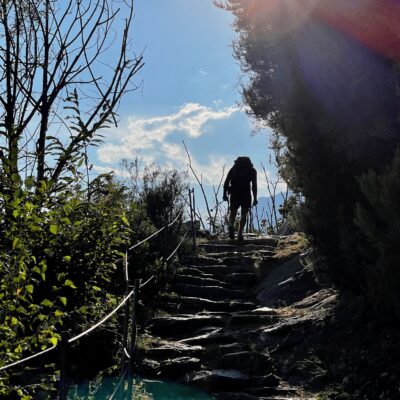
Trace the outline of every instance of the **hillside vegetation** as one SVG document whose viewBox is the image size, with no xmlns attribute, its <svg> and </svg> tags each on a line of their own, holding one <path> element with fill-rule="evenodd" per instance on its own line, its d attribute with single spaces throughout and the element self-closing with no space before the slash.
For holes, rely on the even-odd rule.
<svg viewBox="0 0 400 400">
<path fill-rule="evenodd" d="M 396 28 L 387 21 L 400 11 L 395 3 L 374 1 L 365 3 L 339 1 L 334 3 L 305 1 L 293 2 L 230 0 L 221 5 L 233 13 L 238 37 L 234 45 L 235 56 L 240 61 L 244 75 L 243 98 L 249 113 L 258 123 L 273 130 L 272 146 L 275 150 L 281 174 L 294 192 L 302 199 L 301 205 L 293 211 L 296 228 L 306 233 L 313 247 L 312 263 L 319 280 L 332 282 L 338 288 L 362 294 L 373 308 L 376 318 L 392 321 L 400 316 L 399 231 L 400 223 L 399 202 L 400 198 L 399 151 L 400 140 L 397 47 L 393 41 L 383 42 L 382 38 L 396 38 Z M 376 30 L 370 32 L 366 21 L 375 20 Z"/>
</svg>

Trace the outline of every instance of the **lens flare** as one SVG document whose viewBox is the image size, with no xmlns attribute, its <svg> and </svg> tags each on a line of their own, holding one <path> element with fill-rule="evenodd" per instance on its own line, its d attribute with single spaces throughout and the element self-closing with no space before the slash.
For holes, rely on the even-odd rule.
<svg viewBox="0 0 400 400">
<path fill-rule="evenodd" d="M 312 19 L 323 23 L 360 42 L 374 52 L 389 58 L 398 58 L 400 54 L 400 1 L 396 0 L 251 0 L 250 12 L 247 17 L 258 25 L 265 24 L 270 27 L 275 34 L 284 34 L 295 30 Z"/>
</svg>

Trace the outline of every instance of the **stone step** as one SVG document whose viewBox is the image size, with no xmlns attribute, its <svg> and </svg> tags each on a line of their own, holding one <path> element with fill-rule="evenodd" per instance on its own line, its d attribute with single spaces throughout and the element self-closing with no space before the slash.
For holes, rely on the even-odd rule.
<svg viewBox="0 0 400 400">
<path fill-rule="evenodd" d="M 249 286 L 255 283 L 257 279 L 256 275 L 254 273 L 250 272 L 235 272 L 225 276 L 225 280 L 228 284 L 233 285 Z"/>
<path fill-rule="evenodd" d="M 214 349 L 216 354 L 220 354 L 218 355 L 232 353 L 243 351 L 243 344 L 238 342 L 236 343 L 222 344 L 218 346 Z"/>
<path fill-rule="evenodd" d="M 198 371 L 189 375 L 186 379 L 186 383 L 196 386 L 209 392 L 217 392 L 226 391 L 228 387 L 231 390 L 236 391 L 246 386 L 250 380 L 249 376 L 240 372 L 240 371 L 232 369 L 226 369 L 224 370 L 208 370 Z"/>
<path fill-rule="evenodd" d="M 237 338 L 232 332 L 228 332 L 222 329 L 217 327 L 211 331 L 185 339 L 182 339 L 178 342 L 194 346 L 198 345 L 199 346 L 205 346 L 212 345 L 212 346 L 224 344 L 231 344 L 237 342 Z"/>
<path fill-rule="evenodd" d="M 228 368 L 233 368 L 241 371 L 247 373 L 253 374 L 259 372 L 260 370 L 265 372 L 272 371 L 273 366 L 270 357 L 264 354 L 258 352 L 252 351 L 238 351 L 240 352 L 229 353 L 222 355 L 219 360 L 218 365 L 221 369 Z"/>
<path fill-rule="evenodd" d="M 267 246 L 276 247 L 277 243 L 278 243 L 279 239 L 278 237 L 268 236 L 269 237 L 257 238 L 247 238 L 242 242 L 221 240 L 212 240 L 207 243 L 207 244 L 212 245 L 223 245 L 228 243 L 228 244 L 236 246 L 242 247 L 250 245 L 262 245 Z"/>
<path fill-rule="evenodd" d="M 192 346 L 177 342 L 169 342 L 171 343 L 164 344 L 157 347 L 153 347 L 145 350 L 145 354 L 146 358 L 152 359 L 157 361 L 176 358 L 184 356 L 194 357 L 198 357 L 204 353 L 205 348 L 201 346 Z"/>
<path fill-rule="evenodd" d="M 275 314 L 266 314 L 244 313 L 236 314 L 231 317 L 228 322 L 229 326 L 234 327 L 240 327 L 254 325 L 261 325 L 266 326 L 276 322 L 280 317 Z"/>
<path fill-rule="evenodd" d="M 215 249 L 218 251 L 207 251 L 206 256 L 208 257 L 215 258 L 220 257 L 220 258 L 232 256 L 251 256 L 255 253 L 253 251 L 246 249 L 241 251 L 237 251 L 237 249 L 234 249 L 223 251 L 220 249 Z M 214 249 L 209 249 L 212 250 Z"/>
<path fill-rule="evenodd" d="M 200 286 L 184 284 L 179 283 L 171 286 L 173 290 L 180 295 L 195 297 L 199 297 L 204 299 L 217 300 L 242 300 L 248 298 L 248 293 L 240 290 L 235 290 L 229 289 L 219 286 Z"/>
<path fill-rule="evenodd" d="M 192 357 L 177 357 L 179 358 L 169 359 L 165 360 L 160 363 L 160 370 L 159 374 L 161 378 L 168 379 L 177 379 L 193 371 L 198 371 L 201 367 L 201 363 L 200 359 Z"/>
<path fill-rule="evenodd" d="M 215 279 L 215 278 L 214 274 L 205 272 L 201 269 L 203 267 L 199 266 L 201 267 L 189 266 L 191 267 L 182 267 L 177 270 L 177 274 L 180 275 L 188 275 L 202 278 L 206 278 Z"/>
<path fill-rule="evenodd" d="M 236 273 L 252 273 L 254 268 L 250 266 L 236 265 L 237 266 L 232 265 L 228 266 L 229 265 L 214 265 L 209 265 L 197 266 L 193 267 L 197 270 L 209 275 L 213 275 L 213 278 L 217 279 L 221 279 L 223 282 L 225 276 Z"/>
<path fill-rule="evenodd" d="M 205 256 L 213 258 L 221 257 L 234 256 L 239 256 L 237 255 L 246 256 L 250 256 L 256 254 L 262 254 L 266 256 L 272 256 L 276 254 L 276 251 L 274 247 L 262 245 L 253 245 L 238 247 L 238 246 L 206 245 L 204 248 L 205 252 Z"/>
<path fill-rule="evenodd" d="M 248 250 L 238 246 L 231 244 L 225 242 L 225 243 L 218 244 L 214 243 L 207 243 L 201 244 L 197 247 L 204 250 L 208 253 L 218 253 L 231 252 L 235 252 L 248 251 Z"/>
<path fill-rule="evenodd" d="M 178 316 L 157 317 L 150 320 L 147 329 L 153 334 L 164 337 L 183 338 L 196 333 L 197 330 L 206 326 L 223 326 L 226 322 L 226 317 L 217 315 L 176 315 Z"/>
<path fill-rule="evenodd" d="M 199 256 L 186 255 L 186 256 L 181 257 L 181 263 L 185 265 L 209 265 L 218 264 L 222 263 L 220 258 L 219 257 L 215 257 Z"/>
<path fill-rule="evenodd" d="M 198 276 L 182 274 L 179 274 L 174 277 L 173 282 L 176 284 L 184 284 L 202 286 L 224 286 L 227 284 L 223 282 L 214 278 Z"/>
<path fill-rule="evenodd" d="M 231 256 L 223 257 L 219 258 L 220 262 L 225 265 L 230 266 L 254 266 L 256 260 L 254 256 L 237 255 L 233 255 Z"/>
<path fill-rule="evenodd" d="M 251 310 L 257 306 L 252 301 L 237 300 L 230 301 L 226 300 L 215 301 L 213 300 L 195 297 L 182 296 L 175 300 L 176 304 L 176 309 L 181 313 L 194 313 L 202 311 L 229 312 L 233 312 Z"/>
<path fill-rule="evenodd" d="M 256 251 L 257 255 L 261 255 L 264 258 L 271 258 L 276 256 L 276 252 L 273 248 L 273 250 L 269 249 L 260 249 Z"/>
</svg>

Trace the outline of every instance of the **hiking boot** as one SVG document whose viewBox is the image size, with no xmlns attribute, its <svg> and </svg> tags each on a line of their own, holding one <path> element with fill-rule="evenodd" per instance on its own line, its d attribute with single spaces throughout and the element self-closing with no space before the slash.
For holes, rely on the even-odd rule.
<svg viewBox="0 0 400 400">
<path fill-rule="evenodd" d="M 234 228 L 235 227 L 231 226 L 229 228 L 229 238 L 232 240 L 234 240 L 235 237 L 234 232 Z"/>
<path fill-rule="evenodd" d="M 243 234 L 241 233 L 239 233 L 237 239 L 239 241 L 244 241 Z"/>
</svg>

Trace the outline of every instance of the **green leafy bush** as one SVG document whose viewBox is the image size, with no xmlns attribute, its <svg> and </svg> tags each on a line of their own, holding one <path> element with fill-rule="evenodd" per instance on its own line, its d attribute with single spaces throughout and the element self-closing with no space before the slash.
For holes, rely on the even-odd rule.
<svg viewBox="0 0 400 400">
<path fill-rule="evenodd" d="M 389 319 L 395 314 L 400 319 L 400 268 L 400 184 L 400 151 L 398 151 L 391 165 L 381 174 L 371 171 L 360 179 L 361 189 L 367 200 L 367 204 L 358 206 L 355 220 L 362 233 L 364 240 L 360 250 L 364 256 L 364 265 L 366 278 L 366 288 L 370 301 L 376 308 L 381 317 Z"/>
<path fill-rule="evenodd" d="M 93 193 L 92 201 L 88 202 L 84 192 L 75 187 L 51 196 L 44 196 L 48 189 L 43 183 L 41 192 L 35 193 L 26 188 L 18 190 L 11 194 L 1 195 L 1 208 L 3 217 L 1 221 L 0 278 L 1 289 L 0 300 L 0 325 L 2 332 L 0 344 L 1 366 L 57 344 L 62 331 L 69 331 L 71 335 L 78 333 L 105 313 L 110 295 L 119 294 L 112 282 L 117 270 L 117 262 L 122 257 L 121 248 L 126 242 L 129 231 L 119 191 L 105 177 L 99 177 L 92 186 L 97 186 Z M 0 395 L 8 395 L 12 392 L 33 393 L 34 384 L 26 392 L 23 388 L 27 376 L 22 376 L 22 381 L 9 385 L 7 377 L 0 381 Z"/>
</svg>

